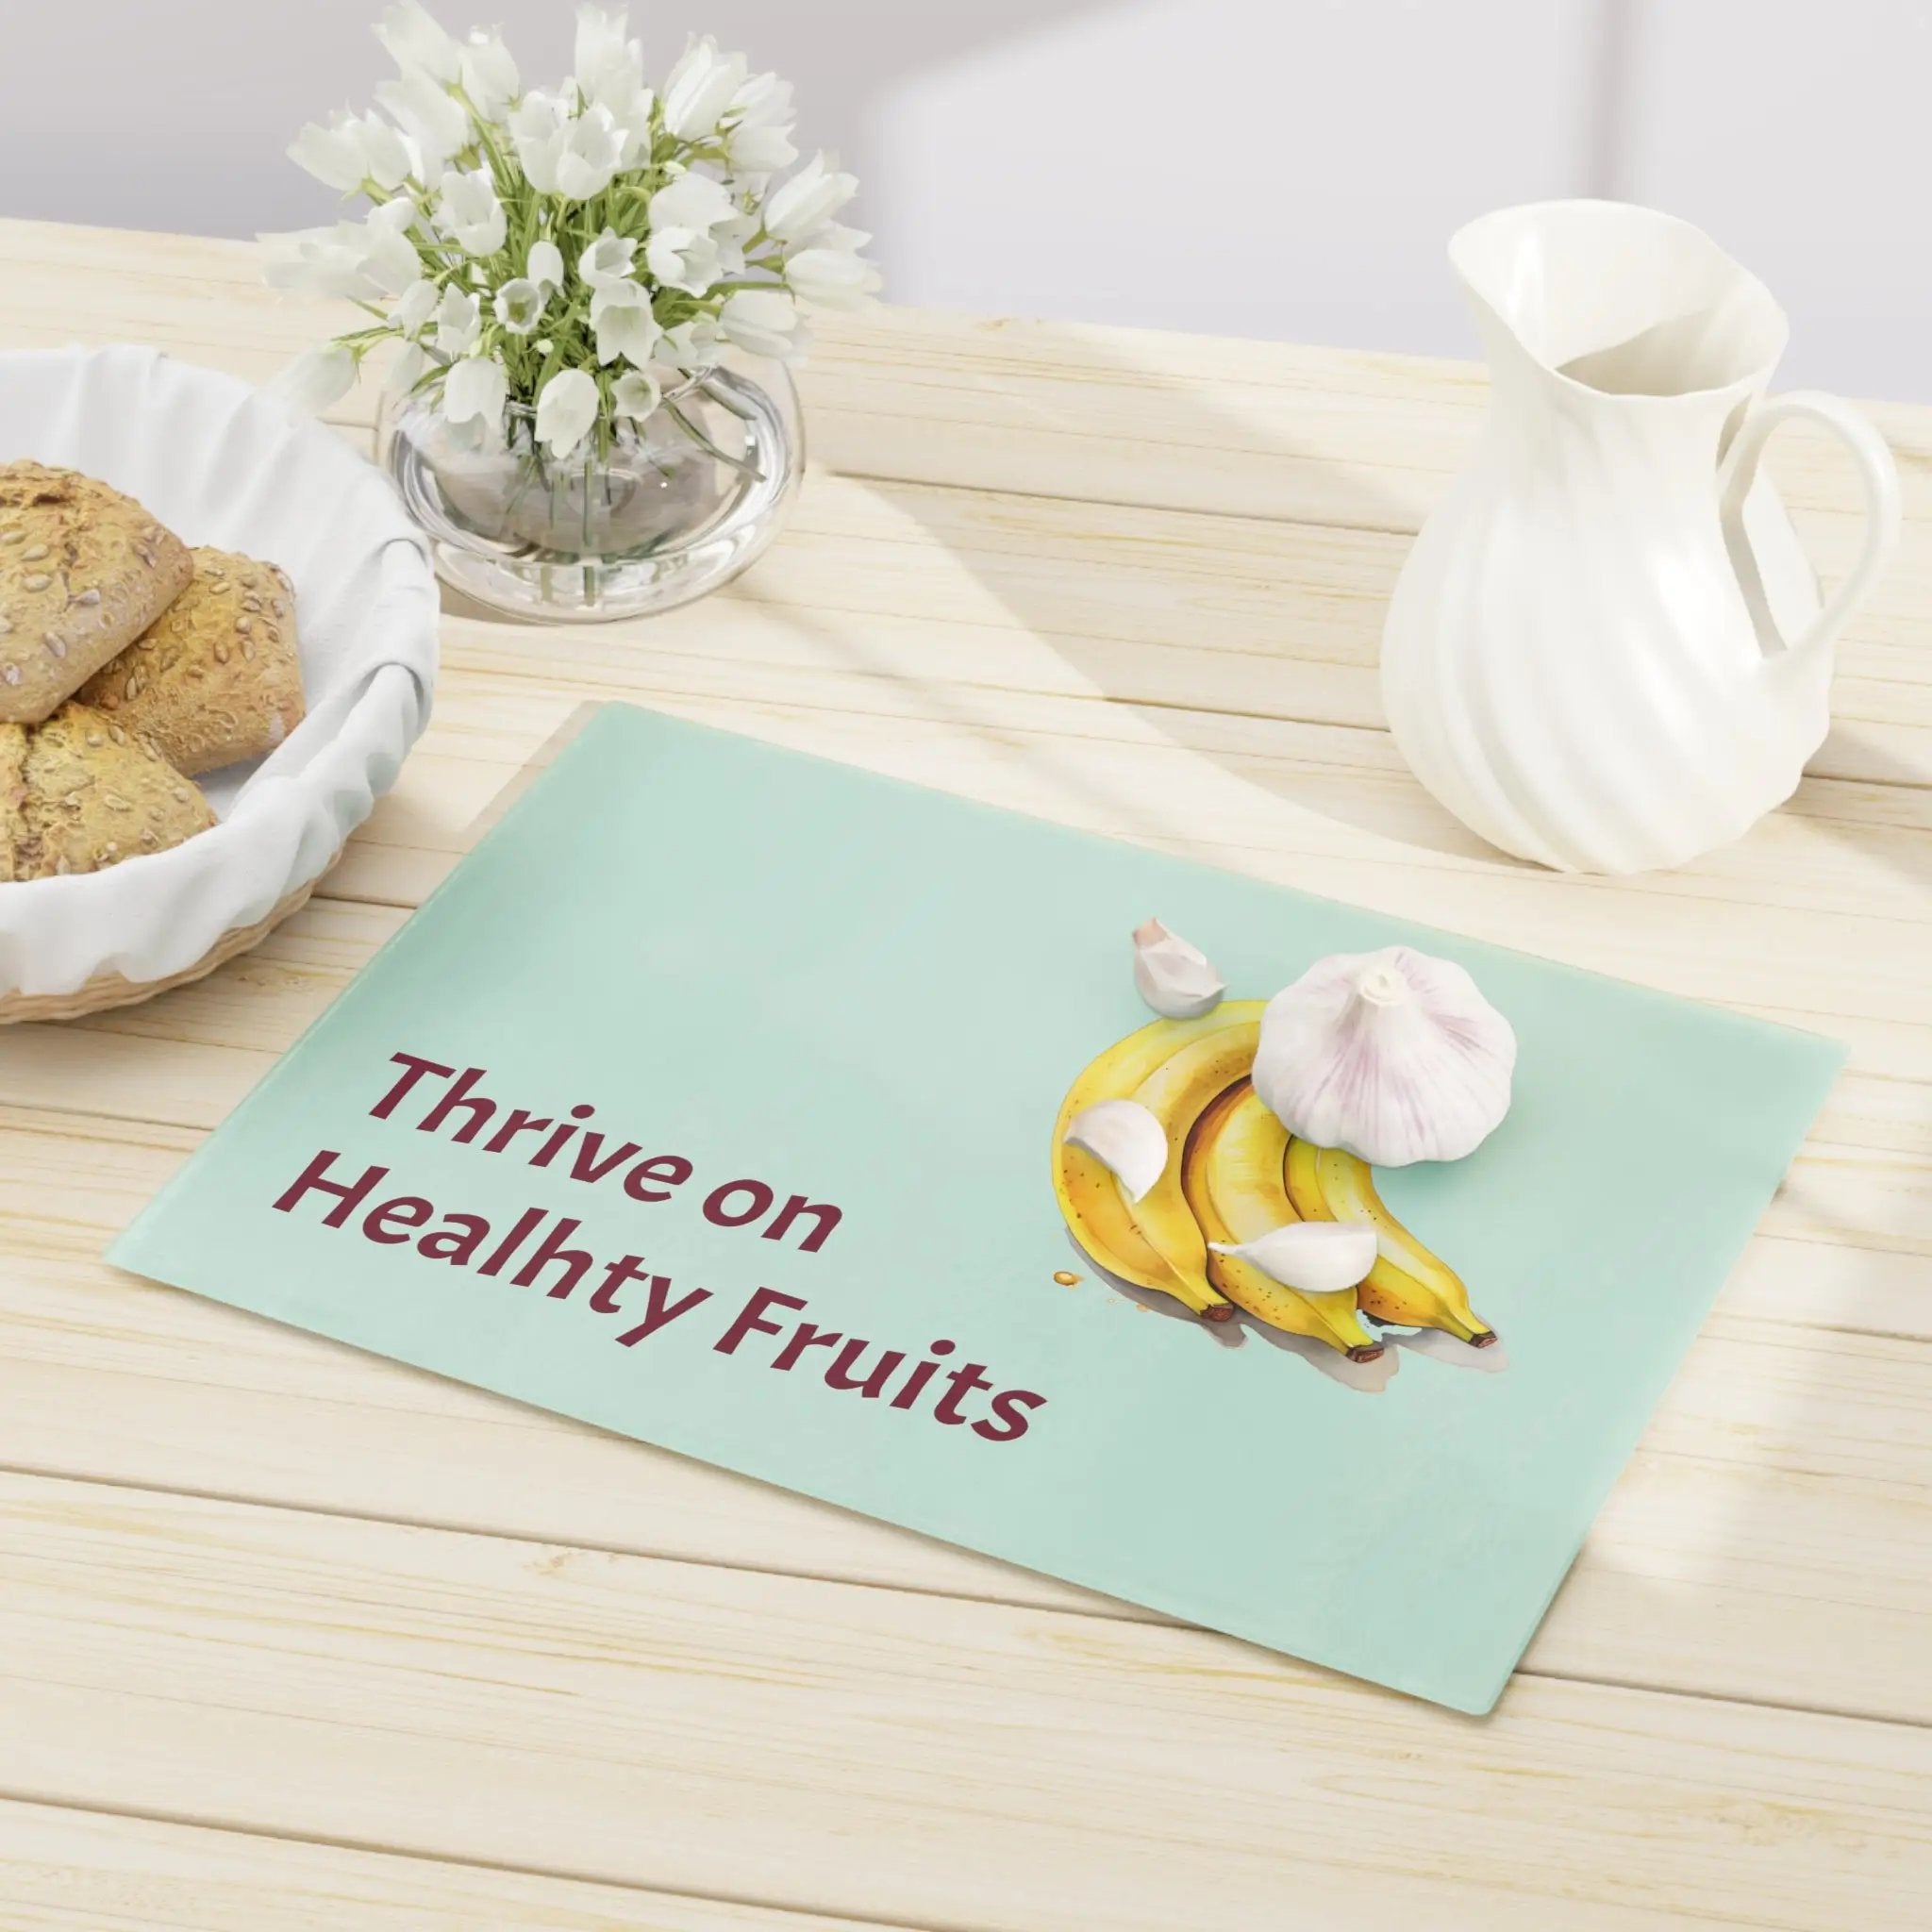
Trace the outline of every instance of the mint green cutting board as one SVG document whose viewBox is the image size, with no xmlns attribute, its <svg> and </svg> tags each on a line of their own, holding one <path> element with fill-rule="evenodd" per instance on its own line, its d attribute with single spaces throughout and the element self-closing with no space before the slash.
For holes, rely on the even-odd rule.
<svg viewBox="0 0 1932 1932">
<path fill-rule="evenodd" d="M 1490 1708 L 1841 1064 L 1838 1045 L 1459 938 L 615 705 L 593 721 L 114 1245 L 114 1262 L 166 1282 L 1472 1712 Z M 1461 961 L 1520 1037 L 1514 1106 L 1501 1128 L 1466 1162 L 1377 1173 L 1390 1209 L 1458 1272 L 1502 1345 L 1481 1353 L 1437 1335 L 1363 1371 L 1246 1319 L 1211 1328 L 1158 1296 L 1111 1286 L 1072 1244 L 1052 1188 L 1048 1145 L 1062 1095 L 1090 1058 L 1149 1019 L 1132 986 L 1128 932 L 1152 913 L 1205 948 L 1241 998 L 1265 998 L 1323 955 L 1403 941 Z"/>
</svg>

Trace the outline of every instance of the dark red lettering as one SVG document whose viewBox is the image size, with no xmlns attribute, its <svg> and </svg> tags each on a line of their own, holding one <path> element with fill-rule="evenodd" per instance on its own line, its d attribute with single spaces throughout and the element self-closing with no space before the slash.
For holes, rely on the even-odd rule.
<svg viewBox="0 0 1932 1932">
<path fill-rule="evenodd" d="M 546 1267 L 560 1265 L 563 1271 L 560 1280 L 546 1291 L 551 1298 L 566 1298 L 593 1262 L 593 1256 L 586 1249 L 565 1247 L 564 1243 L 582 1224 L 577 1219 L 560 1216 L 538 1248 L 513 1278 L 513 1286 L 533 1287 Z"/>
<path fill-rule="evenodd" d="M 668 1276 L 658 1274 L 651 1276 L 647 1284 L 646 1314 L 642 1324 L 615 1339 L 624 1346 L 632 1346 L 666 1324 L 710 1297 L 711 1291 L 702 1288 L 694 1289 L 675 1302 L 666 1299 L 672 1284 Z"/>
<path fill-rule="evenodd" d="M 841 1209 L 829 1204 L 809 1202 L 804 1195 L 793 1193 L 768 1227 L 762 1230 L 761 1239 L 782 1240 L 795 1221 L 802 1216 L 813 1216 L 814 1224 L 811 1231 L 799 1244 L 803 1252 L 817 1252 L 842 1218 Z"/>
<path fill-rule="evenodd" d="M 603 1313 L 622 1312 L 615 1297 L 619 1284 L 641 1278 L 644 1265 L 642 1257 L 628 1255 L 607 1265 L 604 1280 L 593 1292 L 589 1305 L 593 1311 Z"/>
<path fill-rule="evenodd" d="M 372 1211 L 363 1221 L 362 1231 L 369 1240 L 387 1244 L 407 1244 L 410 1238 L 410 1231 L 427 1224 L 434 1214 L 433 1205 L 425 1198 L 404 1196 L 389 1201 Z M 391 1227 L 402 1231 L 391 1232 Z"/>
<path fill-rule="evenodd" d="M 453 1067 L 400 1053 L 390 1056 L 392 1063 L 400 1064 L 408 1070 L 370 1111 L 375 1118 L 387 1118 L 401 1100 L 406 1097 L 424 1074 L 430 1074 L 446 1078 L 454 1073 Z"/>
<path fill-rule="evenodd" d="M 290 1212 L 306 1192 L 312 1191 L 337 1197 L 338 1205 L 323 1216 L 325 1225 L 340 1229 L 390 1171 L 386 1166 L 373 1165 L 365 1169 L 360 1178 L 353 1184 L 334 1183 L 324 1178 L 340 1157 L 338 1151 L 323 1150 L 315 1156 L 295 1182 L 273 1204 L 276 1210 Z"/>
<path fill-rule="evenodd" d="M 773 1190 L 757 1179 L 740 1179 L 719 1186 L 705 1199 L 702 1210 L 706 1219 L 720 1226 L 740 1226 L 758 1218 L 768 1210 L 774 1198 Z M 727 1211 L 724 1205 L 730 1196 L 741 1191 L 751 1195 L 753 1205 L 744 1213 Z"/>
<path fill-rule="evenodd" d="M 579 1143 L 571 1170 L 573 1177 L 584 1182 L 595 1182 L 636 1156 L 641 1150 L 638 1143 L 626 1141 L 621 1144 L 613 1154 L 599 1159 L 604 1141 L 601 1134 L 586 1131 Z"/>
<path fill-rule="evenodd" d="M 991 1407 L 996 1422 L 981 1421 L 972 1424 L 974 1433 L 991 1441 L 1016 1441 L 1027 1431 L 1028 1418 L 1024 1411 L 1044 1407 L 1048 1398 L 1035 1392 L 1026 1391 L 1004 1391 L 992 1396 Z"/>
<path fill-rule="evenodd" d="M 424 1238 L 417 1245 L 419 1254 L 433 1260 L 445 1260 L 456 1266 L 467 1266 L 490 1231 L 489 1222 L 482 1217 L 458 1212 L 443 1216 L 444 1225 Z"/>
<path fill-rule="evenodd" d="M 848 1341 L 833 1363 L 826 1368 L 824 1378 L 827 1386 L 837 1390 L 859 1390 L 863 1399 L 876 1399 L 883 1393 L 886 1384 L 906 1358 L 902 1351 L 884 1350 L 878 1364 L 862 1380 L 852 1374 L 853 1366 L 871 1344 L 863 1340 Z"/>
<path fill-rule="evenodd" d="M 577 1124 L 594 1114 L 594 1108 L 589 1104 L 579 1104 L 572 1108 L 573 1121 L 561 1124 L 542 1145 L 530 1161 L 532 1165 L 547 1167 L 574 1135 L 580 1131 Z"/>
<path fill-rule="evenodd" d="M 896 1409 L 908 1409 L 913 1407 L 924 1386 L 939 1370 L 940 1362 L 928 1360 L 917 1364 L 889 1406 Z M 942 1339 L 929 1343 L 931 1354 L 941 1356 L 952 1353 L 957 1345 L 951 1341 Z"/>
<path fill-rule="evenodd" d="M 832 1346 L 843 1338 L 839 1332 L 820 1330 L 813 1323 L 801 1323 L 770 1365 L 776 1370 L 788 1371 L 793 1367 L 808 1348 L 814 1346 Z"/>
<path fill-rule="evenodd" d="M 499 1273 L 525 1239 L 545 1217 L 545 1210 L 537 1207 L 525 1210 L 508 1233 L 479 1269 L 479 1274 L 493 1276 Z"/>
<path fill-rule="evenodd" d="M 987 1390 L 993 1386 L 984 1376 L 985 1363 L 969 1363 L 951 1372 L 946 1379 L 951 1386 L 936 1405 L 933 1412 L 936 1420 L 944 1424 L 955 1425 L 963 1424 L 967 1419 L 959 1410 L 959 1405 L 965 1395 L 976 1390 Z"/>
<path fill-rule="evenodd" d="M 514 1108 L 486 1144 L 485 1152 L 499 1153 L 505 1151 L 517 1134 L 527 1131 L 541 1131 L 553 1125 L 552 1120 L 545 1117 L 537 1117 L 522 1108 Z"/>
<path fill-rule="evenodd" d="M 436 1132 L 452 1113 L 462 1109 L 469 1117 L 452 1137 L 458 1142 L 468 1143 L 495 1116 L 496 1103 L 471 1091 L 485 1075 L 487 1070 L 469 1066 L 418 1124 L 418 1131 Z"/>
<path fill-rule="evenodd" d="M 750 1297 L 730 1326 L 713 1346 L 717 1353 L 734 1354 L 739 1343 L 747 1335 L 756 1332 L 776 1335 L 782 1332 L 779 1325 L 762 1319 L 767 1307 L 780 1307 L 802 1312 L 807 1306 L 806 1301 L 762 1287 Z"/>
<path fill-rule="evenodd" d="M 644 1202 L 659 1201 L 670 1198 L 671 1191 L 689 1180 L 693 1171 L 692 1163 L 683 1157 L 670 1155 L 655 1157 L 640 1163 L 625 1175 L 623 1185 L 626 1192 L 636 1199 Z M 646 1187 L 643 1183 L 652 1181 L 664 1183 L 661 1188 Z"/>
</svg>

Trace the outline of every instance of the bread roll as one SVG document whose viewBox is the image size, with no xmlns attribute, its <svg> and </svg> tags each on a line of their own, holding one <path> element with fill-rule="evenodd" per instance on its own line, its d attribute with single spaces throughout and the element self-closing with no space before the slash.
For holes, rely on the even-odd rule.
<svg viewBox="0 0 1932 1932">
<path fill-rule="evenodd" d="M 191 775 L 259 756 L 278 745 L 305 714 L 291 585 L 278 567 L 234 553 L 200 546 L 192 553 L 193 575 L 189 586 L 147 630 L 79 690 L 79 700 L 107 711 L 126 727 L 148 737 L 176 769 Z"/>
<path fill-rule="evenodd" d="M 214 815 L 198 791 L 148 743 L 101 713 L 71 702 L 37 727 L 0 722 L 0 881 L 17 881 L 100 870 L 120 861 L 177 844 L 214 824 Z"/>
<path fill-rule="evenodd" d="M 0 722 L 35 723 L 46 718 L 91 675 L 141 634 L 187 586 L 193 568 L 185 546 L 131 499 L 81 474 L 22 459 L 0 467 Z"/>
<path fill-rule="evenodd" d="M 27 747 L 27 728 L 13 724 L 0 723 L 0 884 L 24 876 L 25 824 L 24 808 L 27 791 L 25 769 Z"/>
</svg>

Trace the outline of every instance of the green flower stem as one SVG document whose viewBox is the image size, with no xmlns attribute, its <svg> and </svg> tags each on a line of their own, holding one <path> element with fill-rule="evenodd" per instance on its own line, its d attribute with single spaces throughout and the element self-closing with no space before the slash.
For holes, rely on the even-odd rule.
<svg viewBox="0 0 1932 1932">
<path fill-rule="evenodd" d="M 690 419 L 675 401 L 667 399 L 659 406 L 690 439 L 715 459 L 754 480 L 763 481 L 763 473 L 756 464 L 741 457 L 735 457 L 721 448 L 695 424 Z"/>
</svg>

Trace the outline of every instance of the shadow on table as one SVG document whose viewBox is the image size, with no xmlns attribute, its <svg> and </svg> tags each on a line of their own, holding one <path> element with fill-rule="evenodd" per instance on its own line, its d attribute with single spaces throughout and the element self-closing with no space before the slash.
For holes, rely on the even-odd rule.
<svg viewBox="0 0 1932 1932">
<path fill-rule="evenodd" d="M 1058 421 L 1046 375 L 1038 380 L 1034 428 L 1094 441 L 1091 396 L 1111 390 L 1126 407 L 1138 385 L 1158 397 L 1153 432 L 1122 415 L 1121 442 L 1148 432 L 1174 452 L 1178 496 L 1199 500 L 1218 451 L 1262 486 L 1270 465 L 1299 472 L 1293 498 L 1304 513 L 1156 506 L 1125 473 L 1116 496 L 1093 488 L 1091 458 L 1078 481 L 1043 474 L 1036 495 L 1011 470 L 972 495 L 991 506 L 998 525 L 977 541 L 962 488 L 866 475 L 863 485 L 926 530 L 1027 635 L 1076 675 L 1042 675 L 1031 690 L 1065 697 L 1071 683 L 1097 703 L 1091 737 L 1179 747 L 1252 790 L 1351 829 L 1427 852 L 1513 869 L 1520 863 L 1491 849 L 1446 814 L 1410 775 L 1383 726 L 1375 675 L 1385 603 L 1418 520 L 1415 502 L 1396 502 L 1365 464 L 1342 466 L 1283 437 L 1270 444 L 1239 408 L 1239 386 L 1225 379 L 1210 396 L 1163 374 L 1101 361 L 1106 337 L 1083 330 L 1074 353 L 1076 415 Z M 979 705 L 953 653 L 942 674 L 924 680 L 866 649 L 864 626 L 846 625 L 836 635 L 790 604 L 785 613 L 854 672 L 918 686 L 922 711 L 974 729 L 1020 758 L 1035 758 L 1057 787 L 1084 789 L 1108 827 L 1165 844 L 1203 844 L 1189 805 L 1167 791 L 1155 759 L 1104 791 L 1054 759 L 1063 732 L 1044 741 L 1000 721 L 996 700 Z M 1131 621 L 1134 575 L 1179 619 L 1160 636 Z M 1085 504 L 1103 506 L 1074 537 L 1066 572 L 1050 568 L 1049 548 Z M 999 531 L 1033 525 L 1042 535 L 1027 553 L 997 541 Z M 1095 594 L 1069 597 L 1068 577 L 1091 581 Z M 1270 628 L 1269 596 L 1279 596 L 1279 625 Z M 1098 574 L 1111 571 L 1121 581 L 1103 594 Z M 1198 685 L 1190 683 L 1191 657 L 1203 667 Z"/>
</svg>

